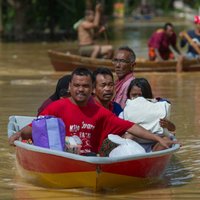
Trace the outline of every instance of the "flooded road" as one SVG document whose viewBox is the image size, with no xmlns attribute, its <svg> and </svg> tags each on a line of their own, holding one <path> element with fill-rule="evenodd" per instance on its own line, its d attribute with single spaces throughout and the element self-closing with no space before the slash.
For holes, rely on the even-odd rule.
<svg viewBox="0 0 200 200">
<path fill-rule="evenodd" d="M 165 173 L 163 178 L 159 183 L 150 185 L 137 190 L 132 186 L 111 191 L 106 191 L 98 193 L 94 193 L 86 189 L 56 190 L 37 187 L 26 182 L 18 175 L 15 163 L 15 154 L 14 148 L 9 146 L 7 142 L 7 129 L 8 117 L 11 115 L 35 115 L 38 108 L 44 100 L 53 93 L 57 79 L 63 75 L 63 72 L 54 72 L 47 55 L 47 49 L 59 49 L 74 47 L 76 43 L 67 41 L 60 43 L 37 43 L 15 44 L 11 43 L 5 44 L 0 43 L 0 199 L 4 200 L 15 199 L 33 199 L 37 200 L 56 199 L 111 199 L 164 199 L 168 200 L 189 199 L 200 199 L 200 108 L 200 72 L 175 74 L 177 73 L 138 73 L 135 77 L 144 77 L 148 79 L 152 86 L 154 96 L 167 97 L 172 103 L 171 119 L 177 126 L 176 136 L 183 145 L 179 151 L 175 153 Z"/>
</svg>

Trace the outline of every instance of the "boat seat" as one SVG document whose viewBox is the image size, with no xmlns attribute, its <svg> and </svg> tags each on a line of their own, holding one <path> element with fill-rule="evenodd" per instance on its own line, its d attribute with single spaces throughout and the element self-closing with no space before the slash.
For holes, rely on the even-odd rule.
<svg viewBox="0 0 200 200">
<path fill-rule="evenodd" d="M 8 136 L 9 137 L 15 133 L 16 132 L 20 130 L 27 125 L 33 121 L 33 119 L 37 118 L 36 117 L 28 116 L 11 116 L 10 115 L 8 124 L 7 128 L 7 132 Z"/>
</svg>

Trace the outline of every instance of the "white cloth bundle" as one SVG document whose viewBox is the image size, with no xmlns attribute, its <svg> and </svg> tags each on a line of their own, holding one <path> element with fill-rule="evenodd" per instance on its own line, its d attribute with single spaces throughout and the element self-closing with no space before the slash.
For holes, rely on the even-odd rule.
<svg viewBox="0 0 200 200">
<path fill-rule="evenodd" d="M 163 136 L 163 135 L 167 135 L 169 134 L 168 130 L 161 127 L 159 123 L 160 119 L 164 118 L 169 119 L 171 106 L 167 101 L 158 101 L 154 102 L 146 99 L 142 97 L 138 97 L 132 100 L 127 99 L 126 105 L 123 112 L 120 115 L 120 117 L 126 120 L 128 120 L 138 124 L 144 128 L 152 132 L 153 133 Z M 145 140 L 143 140 L 139 142 L 145 142 Z"/>
</svg>

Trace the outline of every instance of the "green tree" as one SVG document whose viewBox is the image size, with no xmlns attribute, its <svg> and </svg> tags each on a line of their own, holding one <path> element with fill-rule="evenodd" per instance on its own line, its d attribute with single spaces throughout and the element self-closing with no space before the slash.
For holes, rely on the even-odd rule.
<svg viewBox="0 0 200 200">
<path fill-rule="evenodd" d="M 84 12 L 90 5 L 93 9 L 97 1 L 89 0 L 26 0 L 4 0 L 0 5 L 3 11 L 2 14 L 2 25 L 4 28 L 4 38 L 12 39 L 18 41 L 23 41 L 29 39 L 34 39 L 43 38 L 44 35 L 48 36 L 48 39 L 53 40 L 60 33 L 62 39 L 64 34 L 69 37 L 75 34 L 73 28 L 73 24 L 77 21 L 84 16 Z M 112 14 L 112 7 L 114 0 L 103 0 L 101 1 L 104 5 L 104 11 L 107 16 Z"/>
</svg>

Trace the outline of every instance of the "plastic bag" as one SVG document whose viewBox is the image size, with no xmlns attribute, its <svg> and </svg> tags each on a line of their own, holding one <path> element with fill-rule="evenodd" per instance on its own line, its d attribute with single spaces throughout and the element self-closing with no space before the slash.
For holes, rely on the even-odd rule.
<svg viewBox="0 0 200 200">
<path fill-rule="evenodd" d="M 124 156 L 133 155 L 142 154 L 146 153 L 144 148 L 136 142 L 130 139 L 125 139 L 117 135 L 109 134 L 108 137 L 108 139 L 117 144 L 119 144 L 119 146 L 115 148 L 110 152 L 109 157 L 115 157 Z"/>
<path fill-rule="evenodd" d="M 65 149 L 65 135 L 66 137 L 65 125 L 62 119 L 51 116 L 41 116 L 32 121 L 32 133 L 33 143 L 34 145 L 46 148 L 51 148 L 49 149 L 64 151 Z"/>
</svg>

